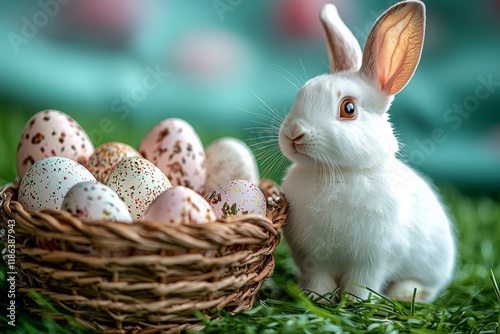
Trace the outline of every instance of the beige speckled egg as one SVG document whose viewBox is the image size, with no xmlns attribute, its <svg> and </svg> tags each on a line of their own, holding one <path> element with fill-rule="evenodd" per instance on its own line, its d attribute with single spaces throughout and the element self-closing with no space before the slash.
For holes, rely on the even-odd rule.
<svg viewBox="0 0 500 334">
<path fill-rule="evenodd" d="M 99 182 L 85 181 L 75 185 L 69 190 L 64 198 L 61 209 L 65 210 L 82 221 L 102 220 L 111 221 L 132 222 L 132 218 L 128 210 L 126 203 L 109 187 Z"/>
<path fill-rule="evenodd" d="M 89 171 L 94 175 L 99 182 L 106 183 L 109 174 L 117 163 L 123 159 L 131 157 L 141 157 L 139 153 L 132 147 L 126 144 L 117 142 L 109 142 L 102 145 L 95 149 L 94 153 L 90 157 L 86 166 Z"/>
<path fill-rule="evenodd" d="M 18 199 L 25 209 L 37 210 L 50 209 L 60 209 L 67 192 L 76 184 L 85 181 L 91 181 L 96 182 L 94 177 L 84 166 L 73 160 L 61 157 L 49 157 L 37 161 L 29 168 L 21 182 L 19 189 Z"/>
<path fill-rule="evenodd" d="M 133 219 L 136 220 L 140 218 L 148 206 L 163 192 L 172 187 L 168 179 L 162 171 L 150 161 L 139 157 L 132 157 L 121 160 L 113 169 L 109 175 L 106 185 L 115 191 L 118 195 L 127 205 Z"/>
<path fill-rule="evenodd" d="M 206 200 L 196 192 L 186 187 L 181 186 L 177 186 L 169 189 L 156 198 L 156 200 L 150 205 L 142 216 L 141 220 L 156 221 L 179 225 L 183 224 L 187 225 L 191 225 L 214 221 L 216 220 L 215 214 Z"/>
<path fill-rule="evenodd" d="M 139 147 L 139 152 L 147 159 L 151 161 L 162 170 L 174 186 L 185 186 L 194 190 L 199 193 L 203 193 L 206 180 L 205 153 L 201 140 L 193 128 L 186 122 L 180 119 L 171 118 L 163 121 L 156 125 L 143 139 Z"/>
<path fill-rule="evenodd" d="M 205 197 L 214 211 L 217 218 L 227 218 L 233 215 L 238 215 L 254 213 L 266 216 L 266 207 L 267 209 L 266 199 L 264 195 L 257 185 L 245 180 L 232 180 L 222 184 L 214 190 L 208 193 Z"/>
<path fill-rule="evenodd" d="M 88 136 L 77 122 L 67 115 L 59 111 L 53 110 L 45 110 L 39 112 L 32 117 L 25 126 L 18 144 L 17 155 L 17 169 L 19 177 L 23 177 L 30 166 L 40 159 L 53 156 L 58 156 L 68 158 L 76 161 L 84 165 L 87 160 L 94 151 L 94 147 Z"/>
<path fill-rule="evenodd" d="M 242 141 L 236 138 L 226 137 L 217 140 L 210 144 L 206 150 L 206 163 L 207 175 L 206 190 L 209 191 L 226 182 L 232 180 L 246 180 L 255 184 L 259 184 L 260 178 L 256 160 L 250 148 Z"/>
</svg>

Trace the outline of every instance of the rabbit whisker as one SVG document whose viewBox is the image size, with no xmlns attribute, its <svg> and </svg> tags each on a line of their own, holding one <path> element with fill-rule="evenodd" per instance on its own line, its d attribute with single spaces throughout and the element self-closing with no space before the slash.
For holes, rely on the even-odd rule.
<svg viewBox="0 0 500 334">
<path fill-rule="evenodd" d="M 308 76 L 304 65 L 300 57 L 299 60 L 299 61 L 303 70 L 305 77 L 307 78 L 310 76 Z"/>
<path fill-rule="evenodd" d="M 306 81 L 301 81 L 289 71 L 287 70 L 283 67 L 277 64 L 274 64 L 274 67 L 275 66 L 284 72 L 289 75 L 298 83 L 299 87 L 303 86 L 305 82 Z M 273 72 L 277 74 L 278 74 L 289 81 L 291 83 L 286 77 L 277 72 Z M 298 92 L 299 88 L 294 84 L 292 84 L 297 90 Z"/>
<path fill-rule="evenodd" d="M 275 74 L 281 77 L 287 81 L 293 86 L 296 91 L 298 91 L 300 88 L 288 78 L 286 77 L 282 74 L 278 72 L 274 71 L 270 72 L 274 74 Z"/>
</svg>

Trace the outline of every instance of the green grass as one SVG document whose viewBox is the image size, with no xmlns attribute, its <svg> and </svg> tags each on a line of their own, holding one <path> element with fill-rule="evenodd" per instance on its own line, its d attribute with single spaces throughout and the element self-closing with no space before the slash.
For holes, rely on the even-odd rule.
<svg viewBox="0 0 500 334">
<path fill-rule="evenodd" d="M 219 318 L 206 323 L 204 333 L 423 333 L 500 333 L 498 326 L 500 322 L 500 292 L 498 288 L 500 273 L 500 198 L 488 197 L 468 197 L 449 187 L 444 187 L 444 197 L 456 219 L 456 226 L 460 255 L 454 280 L 433 304 L 400 303 L 373 293 L 371 301 L 350 301 L 343 297 L 339 303 L 318 303 L 300 291 L 297 285 L 297 272 L 285 243 L 281 243 L 276 252 L 277 264 L 274 275 L 266 281 L 258 300 L 252 309 L 233 316 L 220 310 Z M 48 316 L 43 318 L 32 315 L 21 309 L 24 296 L 17 295 L 17 319 L 15 328 L 6 325 L 7 289 L 5 265 L 0 267 L 0 333 L 87 333 L 68 316 L 68 324 L 59 325 Z M 0 150 L 3 158 L 0 162 L 0 184 L 12 181 L 15 176 L 15 144 L 27 118 L 22 115 L 0 113 Z M 110 140 L 119 140 L 135 145 L 139 134 L 129 137 L 126 131 L 117 131 Z M 49 304 L 45 304 L 49 312 L 58 312 Z"/>
</svg>

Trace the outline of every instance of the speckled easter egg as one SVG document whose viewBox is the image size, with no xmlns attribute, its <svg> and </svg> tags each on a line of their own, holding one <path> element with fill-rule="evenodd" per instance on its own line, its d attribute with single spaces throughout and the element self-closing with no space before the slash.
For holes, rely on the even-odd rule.
<svg viewBox="0 0 500 334">
<path fill-rule="evenodd" d="M 145 159 L 137 157 L 132 157 L 121 160 L 113 169 L 109 175 L 106 185 L 116 192 L 121 199 L 126 203 L 131 214 L 134 220 L 139 219 L 148 206 L 163 192 L 172 187 L 170 181 L 161 170 L 151 162 Z"/>
<path fill-rule="evenodd" d="M 94 177 L 84 166 L 73 160 L 61 157 L 49 157 L 37 161 L 29 168 L 20 184 L 19 190 L 18 199 L 25 209 L 35 210 L 52 209 L 60 209 L 67 192 L 76 184 L 85 181 L 91 181 L 96 182 Z"/>
<path fill-rule="evenodd" d="M 117 221 L 125 223 L 131 223 L 132 219 L 127 206 L 112 189 L 101 183 L 97 182 L 86 181 L 77 184 L 70 189 L 66 195 L 62 204 L 62 209 L 67 211 L 84 222 L 89 221 Z M 112 254 L 107 250 L 99 249 L 92 245 L 71 242 L 69 247 L 78 252 L 84 254 L 102 256 L 109 256 Z M 114 252 L 118 256 L 127 256 L 130 251 L 128 250 Z"/>
<path fill-rule="evenodd" d="M 181 186 L 177 186 L 169 189 L 156 198 L 156 200 L 150 205 L 142 216 L 141 220 L 159 221 L 171 224 L 182 225 L 192 225 L 215 221 L 216 219 L 214 212 L 206 200 L 196 192 L 186 187 Z"/>
<path fill-rule="evenodd" d="M 69 190 L 64 198 L 61 208 L 83 221 L 102 220 L 111 221 L 132 222 L 132 218 L 125 203 L 110 187 L 98 182 L 87 181 L 76 184 Z"/>
<path fill-rule="evenodd" d="M 63 157 L 71 159 L 83 164 L 85 164 L 87 160 L 94 151 L 94 147 L 88 136 L 77 122 L 67 115 L 59 111 L 53 110 L 44 110 L 34 115 L 25 126 L 18 144 L 17 155 L 17 169 L 19 177 L 23 177 L 30 166 L 40 159 L 55 156 Z"/>
<path fill-rule="evenodd" d="M 203 193 L 206 180 L 205 153 L 201 140 L 193 128 L 186 122 L 180 119 L 171 118 L 163 121 L 156 125 L 143 139 L 139 147 L 139 152 L 147 159 L 151 161 L 162 170 L 174 186 L 185 186 L 194 190 L 199 193 Z"/>
<path fill-rule="evenodd" d="M 126 144 L 117 142 L 110 142 L 102 145 L 95 149 L 94 153 L 90 157 L 86 166 L 89 171 L 94 175 L 99 182 L 106 183 L 109 174 L 118 162 L 125 158 L 134 157 L 141 157 L 139 153 L 132 147 Z"/>
<path fill-rule="evenodd" d="M 206 160 L 207 178 L 206 187 L 207 191 L 214 189 L 219 185 L 231 180 L 246 180 L 255 184 L 259 184 L 260 180 L 258 168 L 256 160 L 250 148 L 242 141 L 236 138 L 226 137 L 217 140 L 210 144 L 206 150 Z"/>
<path fill-rule="evenodd" d="M 205 197 L 214 211 L 217 218 L 227 218 L 230 216 L 254 213 L 266 216 L 266 199 L 264 195 L 257 185 L 245 180 L 232 180 L 222 184 L 214 190 L 208 193 Z"/>
</svg>

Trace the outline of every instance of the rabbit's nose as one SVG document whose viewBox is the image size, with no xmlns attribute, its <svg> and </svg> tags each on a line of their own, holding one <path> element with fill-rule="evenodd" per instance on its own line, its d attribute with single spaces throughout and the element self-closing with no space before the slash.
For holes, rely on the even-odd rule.
<svg viewBox="0 0 500 334">
<path fill-rule="evenodd" d="M 305 135 L 305 133 L 297 133 L 299 134 L 295 134 L 292 138 L 289 138 L 293 141 L 291 142 L 298 143 L 303 139 L 304 139 Z"/>
<path fill-rule="evenodd" d="M 300 121 L 296 120 L 292 121 L 287 127 L 285 132 L 290 140 L 293 141 L 297 141 L 303 139 L 305 135 L 305 129 L 303 125 Z"/>
</svg>

